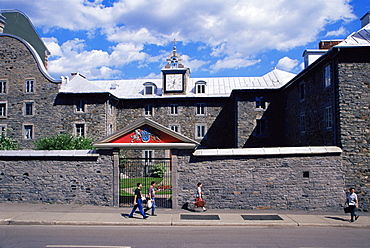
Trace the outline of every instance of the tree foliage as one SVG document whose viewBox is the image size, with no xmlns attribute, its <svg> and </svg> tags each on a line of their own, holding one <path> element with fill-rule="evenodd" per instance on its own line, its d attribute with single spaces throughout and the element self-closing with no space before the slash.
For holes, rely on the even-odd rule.
<svg viewBox="0 0 370 248">
<path fill-rule="evenodd" d="M 82 136 L 75 136 L 71 134 L 65 134 L 60 134 L 41 138 L 35 142 L 36 150 L 76 150 L 91 149 L 95 149 L 92 145 L 93 141 L 91 138 L 89 138 Z"/>
<path fill-rule="evenodd" d="M 1 131 L 0 140 L 0 150 L 14 150 L 18 149 L 19 146 L 17 141 L 16 140 L 9 137 L 5 135 L 6 130 L 5 129 L 2 133 Z"/>
</svg>

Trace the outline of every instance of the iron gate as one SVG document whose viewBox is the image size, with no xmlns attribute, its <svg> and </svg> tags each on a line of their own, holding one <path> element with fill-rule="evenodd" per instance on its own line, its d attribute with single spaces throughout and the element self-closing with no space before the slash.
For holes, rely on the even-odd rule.
<svg viewBox="0 0 370 248">
<path fill-rule="evenodd" d="M 126 158 L 120 158 L 119 169 L 119 182 L 120 206 L 132 206 L 134 197 L 134 192 L 137 187 L 137 182 L 142 184 L 141 192 L 147 196 L 148 189 L 152 181 L 156 181 L 156 205 L 160 208 L 172 208 L 172 202 L 171 165 L 171 159 L 165 158 Z"/>
</svg>

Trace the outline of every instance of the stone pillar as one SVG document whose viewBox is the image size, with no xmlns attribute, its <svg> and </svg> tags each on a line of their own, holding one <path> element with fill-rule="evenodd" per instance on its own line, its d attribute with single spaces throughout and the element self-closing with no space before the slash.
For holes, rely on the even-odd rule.
<svg viewBox="0 0 370 248">
<path fill-rule="evenodd" d="M 178 199 L 179 194 L 178 181 L 178 172 L 177 174 L 178 168 L 178 159 L 176 150 L 172 151 L 170 152 L 172 152 L 171 157 L 171 161 L 172 169 L 171 173 L 172 189 L 172 209 L 180 209 Z"/>
<path fill-rule="evenodd" d="M 119 150 L 114 150 L 113 153 L 113 179 L 112 177 L 113 183 L 113 206 L 115 207 L 119 207 L 119 185 Z"/>
</svg>

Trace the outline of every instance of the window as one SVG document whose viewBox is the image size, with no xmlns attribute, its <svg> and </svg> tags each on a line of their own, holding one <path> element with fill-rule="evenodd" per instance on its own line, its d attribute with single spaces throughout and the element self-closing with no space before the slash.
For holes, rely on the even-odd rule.
<svg viewBox="0 0 370 248">
<path fill-rule="evenodd" d="M 301 82 L 303 83 L 300 83 L 299 89 L 300 93 L 300 99 L 301 101 L 305 100 L 306 96 L 306 90 L 305 83 Z"/>
<path fill-rule="evenodd" d="M 310 176 L 310 175 L 309 171 L 303 171 L 303 178 L 309 178 Z"/>
<path fill-rule="evenodd" d="M 145 95 L 152 95 L 153 93 L 153 87 L 151 86 L 145 86 Z"/>
<path fill-rule="evenodd" d="M 76 136 L 80 137 L 81 136 L 85 136 L 85 124 L 75 124 L 75 132 Z"/>
<path fill-rule="evenodd" d="M 109 114 L 112 115 L 113 115 L 114 109 L 113 103 L 110 102 L 109 105 Z"/>
<path fill-rule="evenodd" d="M 152 82 L 146 82 L 142 85 L 144 85 L 144 95 L 152 95 L 154 94 L 157 87 L 156 84 L 155 84 Z"/>
<path fill-rule="evenodd" d="M 30 93 L 34 92 L 34 80 L 26 80 L 25 83 L 25 91 L 26 93 Z"/>
<path fill-rule="evenodd" d="M 206 133 L 206 125 L 202 124 L 198 124 L 197 126 L 196 124 L 196 138 L 204 138 Z"/>
<path fill-rule="evenodd" d="M 0 83 L 0 94 L 6 94 L 7 92 L 7 82 L 5 80 L 1 80 Z"/>
<path fill-rule="evenodd" d="M 329 87 L 331 84 L 331 70 L 330 65 L 327 65 L 324 69 L 324 83 L 325 87 Z"/>
<path fill-rule="evenodd" d="M 31 102 L 26 102 L 24 106 L 24 115 L 29 116 L 33 115 L 33 103 Z"/>
<path fill-rule="evenodd" d="M 333 122 L 332 107 L 327 107 L 326 109 L 325 107 L 324 118 L 324 125 L 326 129 L 331 129 L 333 126 Z"/>
<path fill-rule="evenodd" d="M 256 105 L 256 109 L 266 109 L 266 103 L 264 99 L 264 97 L 256 97 L 255 99 Z"/>
<path fill-rule="evenodd" d="M 109 124 L 109 135 L 113 134 L 113 124 Z"/>
<path fill-rule="evenodd" d="M 175 132 L 179 132 L 179 125 L 170 125 L 170 129 Z"/>
<path fill-rule="evenodd" d="M 196 115 L 205 115 L 205 104 L 203 103 L 197 103 L 196 106 Z"/>
<path fill-rule="evenodd" d="M 77 100 L 75 106 L 75 111 L 81 113 L 85 112 L 85 105 L 83 100 Z"/>
<path fill-rule="evenodd" d="M 178 113 L 178 104 L 171 104 L 170 107 L 170 114 L 173 115 L 177 115 Z"/>
<path fill-rule="evenodd" d="M 24 125 L 24 139 L 28 140 L 32 140 L 33 138 L 33 125 Z"/>
<path fill-rule="evenodd" d="M 154 152 L 153 150 L 144 150 L 143 153 L 143 155 L 145 163 L 151 163 L 153 162 Z"/>
<path fill-rule="evenodd" d="M 144 115 L 147 116 L 152 116 L 153 114 L 153 109 L 151 105 L 146 105 L 144 108 Z"/>
<path fill-rule="evenodd" d="M 7 125 L 0 125 L 0 135 L 2 135 L 6 136 Z"/>
<path fill-rule="evenodd" d="M 196 89 L 196 94 L 205 94 L 206 92 L 206 82 L 204 81 L 199 81 L 195 83 Z"/>
<path fill-rule="evenodd" d="M 300 116 L 300 129 L 301 133 L 305 133 L 306 131 L 306 122 L 305 115 L 303 114 L 301 115 Z"/>
<path fill-rule="evenodd" d="M 6 102 L 0 102 L 0 118 L 6 118 L 7 116 L 7 106 Z"/>
<path fill-rule="evenodd" d="M 266 134 L 266 120 L 262 119 L 258 119 L 256 120 L 256 124 L 255 135 L 258 136 L 265 136 Z"/>
</svg>

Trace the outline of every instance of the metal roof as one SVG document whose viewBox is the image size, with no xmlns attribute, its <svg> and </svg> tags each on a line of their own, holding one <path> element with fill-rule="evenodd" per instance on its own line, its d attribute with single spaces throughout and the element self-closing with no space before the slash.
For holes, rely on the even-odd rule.
<svg viewBox="0 0 370 248">
<path fill-rule="evenodd" d="M 278 89 L 290 81 L 295 75 L 295 74 L 287 72 L 277 69 L 273 69 L 272 71 L 261 77 L 223 77 L 201 78 L 189 78 L 187 88 L 185 94 L 163 94 L 162 83 L 162 79 L 144 79 L 122 80 L 96 80 L 90 81 L 78 74 L 69 80 L 63 80 L 61 88 L 59 92 L 64 93 L 78 94 L 79 93 L 109 93 L 120 99 L 137 99 L 160 98 L 172 98 L 195 97 L 229 97 L 233 90 L 253 90 Z M 154 83 L 156 87 L 153 95 L 144 95 L 144 83 L 149 82 Z M 196 94 L 195 84 L 200 81 L 206 82 L 206 94 Z"/>
<path fill-rule="evenodd" d="M 347 38 L 337 45 L 334 47 L 353 46 L 370 46 L 370 24 L 368 24 L 362 28 L 358 31 L 354 32 L 350 35 Z"/>
</svg>

